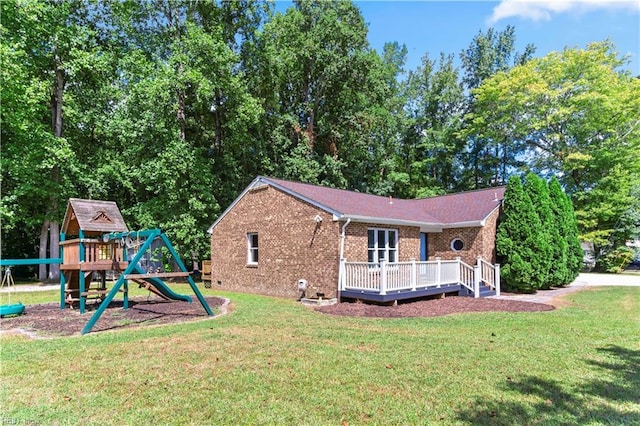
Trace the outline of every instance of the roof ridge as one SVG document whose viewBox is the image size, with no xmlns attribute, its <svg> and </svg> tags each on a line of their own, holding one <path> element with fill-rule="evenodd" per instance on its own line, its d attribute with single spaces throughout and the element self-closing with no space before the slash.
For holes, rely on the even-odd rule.
<svg viewBox="0 0 640 426">
<path fill-rule="evenodd" d="M 289 183 L 297 185 L 304 185 L 316 187 L 325 190 L 333 190 L 346 192 L 375 197 L 379 197 L 385 199 L 389 199 L 390 196 L 395 201 L 404 201 L 408 202 L 417 201 L 430 200 L 443 197 L 452 196 L 459 196 L 459 195 L 506 188 L 506 185 L 469 190 L 449 193 L 445 194 L 419 198 L 402 198 L 391 195 L 381 195 L 340 188 L 331 187 L 318 184 L 289 180 L 290 179 L 275 178 L 267 176 L 259 176 L 259 178 L 273 181 L 277 181 Z"/>
<path fill-rule="evenodd" d="M 382 195 L 374 194 L 347 189 L 339 188 L 332 187 L 319 184 L 310 183 L 299 181 L 287 180 L 289 179 L 274 178 L 266 176 L 260 176 L 261 178 L 273 181 L 278 181 L 290 183 L 298 185 L 306 185 L 324 189 L 325 190 L 333 190 L 346 192 L 375 197 L 379 197 L 383 198 L 388 199 L 389 195 Z M 409 199 L 397 198 L 394 197 L 394 199 L 403 200 L 407 200 Z"/>
<path fill-rule="evenodd" d="M 412 199 L 415 200 L 426 200 L 451 196 L 455 196 L 464 194 L 468 194 L 480 192 L 485 191 L 501 189 L 506 188 L 506 185 L 499 185 L 501 186 L 490 187 L 463 191 L 455 192 L 427 197 Z"/>
</svg>

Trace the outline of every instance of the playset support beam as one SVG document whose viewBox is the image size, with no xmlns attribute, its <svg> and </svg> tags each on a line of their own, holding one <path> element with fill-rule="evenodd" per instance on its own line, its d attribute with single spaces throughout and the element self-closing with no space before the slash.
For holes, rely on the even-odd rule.
<svg viewBox="0 0 640 426">
<path fill-rule="evenodd" d="M 28 259 L 0 259 L 0 267 L 11 266 L 37 265 L 42 264 L 62 264 L 62 258 L 45 258 L 41 259 L 33 258 Z"/>
<path fill-rule="evenodd" d="M 159 229 L 153 229 L 136 232 L 125 232 L 105 234 L 105 239 L 116 239 L 134 235 L 138 237 L 146 238 L 145 242 L 139 249 L 136 254 L 129 262 L 128 266 L 121 274 L 119 278 L 81 332 L 83 334 L 89 333 L 95 324 L 111 302 L 121 287 L 125 287 L 123 307 L 128 309 L 128 293 L 127 289 L 128 281 L 125 276 L 133 273 L 138 263 L 149 249 L 156 238 L 160 237 L 170 252 L 179 268 L 184 272 L 188 272 L 186 268 L 169 240 L 163 232 Z M 191 276 L 189 274 L 187 281 L 196 295 L 199 301 L 209 316 L 214 316 L 208 304 L 200 292 Z"/>
<path fill-rule="evenodd" d="M 65 271 L 61 269 L 60 274 L 60 309 L 64 311 L 65 305 L 65 294 L 66 282 Z M 66 234 L 61 231 L 59 239 L 60 243 L 64 242 L 66 239 Z M 61 259 L 64 259 L 64 245 L 60 244 L 60 254 Z"/>
<path fill-rule="evenodd" d="M 187 281 L 201 304 L 209 316 L 213 316 L 213 313 L 199 290 L 192 277 L 187 275 Z M 180 257 L 174 249 L 172 245 L 165 234 L 161 232 L 161 237 L 166 246 L 169 250 L 171 255 L 181 271 L 188 272 Z"/>
<path fill-rule="evenodd" d="M 136 265 L 142 258 L 146 251 L 152 245 L 153 238 L 148 238 L 133 258 L 129 262 L 129 264 L 126 269 L 121 275 L 100 305 L 83 329 L 81 333 L 84 334 L 88 333 L 92 328 L 111 302 L 125 281 L 126 281 L 125 276 L 133 271 Z M 128 292 L 124 291 L 124 309 L 128 309 Z"/>
<path fill-rule="evenodd" d="M 84 315 L 86 303 L 86 298 L 81 296 L 86 292 L 85 277 L 84 273 L 81 268 L 78 273 L 79 287 L 80 313 Z M 85 254 L 84 233 L 82 229 L 80 229 L 78 234 L 79 242 L 79 261 L 81 265 L 86 261 Z"/>
</svg>

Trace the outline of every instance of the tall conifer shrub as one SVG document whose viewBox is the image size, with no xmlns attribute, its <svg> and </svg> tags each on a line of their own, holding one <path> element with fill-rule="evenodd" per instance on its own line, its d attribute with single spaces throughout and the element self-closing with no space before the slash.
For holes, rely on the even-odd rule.
<svg viewBox="0 0 640 426">
<path fill-rule="evenodd" d="M 569 284 L 574 281 L 578 275 L 583 264 L 584 253 L 580 243 L 579 236 L 578 225 L 572 201 L 566 193 L 562 192 L 563 203 L 563 207 L 565 214 L 565 220 L 568 226 L 566 235 L 565 236 L 568 246 L 567 265 L 567 276 L 564 284 Z"/>
<path fill-rule="evenodd" d="M 497 251 L 502 263 L 501 277 L 505 290 L 520 292 L 535 292 L 545 283 L 547 274 L 544 269 L 546 264 L 540 262 L 541 255 L 546 249 L 540 221 L 529 196 L 524 190 L 520 178 L 516 176 L 510 176 L 505 193 L 502 219 L 497 232 Z"/>
<path fill-rule="evenodd" d="M 565 206 L 565 195 L 557 179 L 554 177 L 548 182 L 549 195 L 551 202 L 551 209 L 553 219 L 557 233 L 556 241 L 553 247 L 553 256 L 552 260 L 553 264 L 550 275 L 550 279 L 555 286 L 565 286 L 571 282 L 569 268 L 569 245 L 567 239 L 571 225 L 567 219 L 567 210 Z"/>
<path fill-rule="evenodd" d="M 525 179 L 523 190 L 530 198 L 534 209 L 540 221 L 541 228 L 539 230 L 540 245 L 535 267 L 539 271 L 541 284 L 541 289 L 548 289 L 555 285 L 554 279 L 552 273 L 555 266 L 553 260 L 556 255 L 560 250 L 560 237 L 557 225 L 552 213 L 551 202 L 547 185 L 543 179 L 534 173 L 528 173 Z"/>
</svg>

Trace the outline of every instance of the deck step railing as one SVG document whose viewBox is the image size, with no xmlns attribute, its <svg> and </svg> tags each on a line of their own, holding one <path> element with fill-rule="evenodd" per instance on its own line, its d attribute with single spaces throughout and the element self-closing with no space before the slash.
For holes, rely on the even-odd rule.
<svg viewBox="0 0 640 426">
<path fill-rule="evenodd" d="M 476 268 L 479 269 L 479 279 L 481 283 L 489 287 L 496 292 L 496 295 L 500 296 L 500 265 L 496 264 L 494 265 L 486 261 L 481 258 L 478 258 Z"/>
<path fill-rule="evenodd" d="M 499 265 L 493 265 L 481 259 L 473 267 L 459 259 L 447 260 L 396 262 L 387 262 L 383 260 L 379 263 L 357 262 L 348 262 L 343 258 L 340 269 L 340 291 L 348 290 L 374 293 L 384 295 L 390 292 L 409 291 L 437 288 L 450 285 L 461 285 L 473 293 L 475 298 L 480 296 L 480 285 L 487 285 L 499 295 Z"/>
</svg>

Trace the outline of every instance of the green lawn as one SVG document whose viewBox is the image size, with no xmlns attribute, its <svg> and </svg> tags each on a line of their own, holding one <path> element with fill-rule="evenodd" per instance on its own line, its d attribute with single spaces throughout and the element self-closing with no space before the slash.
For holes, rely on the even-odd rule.
<svg viewBox="0 0 640 426">
<path fill-rule="evenodd" d="M 351 425 L 366 424 L 544 424 L 640 424 L 640 289 L 615 287 L 574 292 L 566 297 L 567 306 L 548 313 L 477 313 L 435 318 L 395 319 L 341 318 L 321 315 L 292 301 L 244 294 L 216 293 L 232 299 L 235 310 L 226 316 L 195 323 L 90 334 L 80 337 L 39 340 L 5 336 L 1 337 L 2 385 L 0 397 L 2 423 L 25 424 L 197 424 Z M 33 297 L 57 301 L 57 292 Z"/>
</svg>

